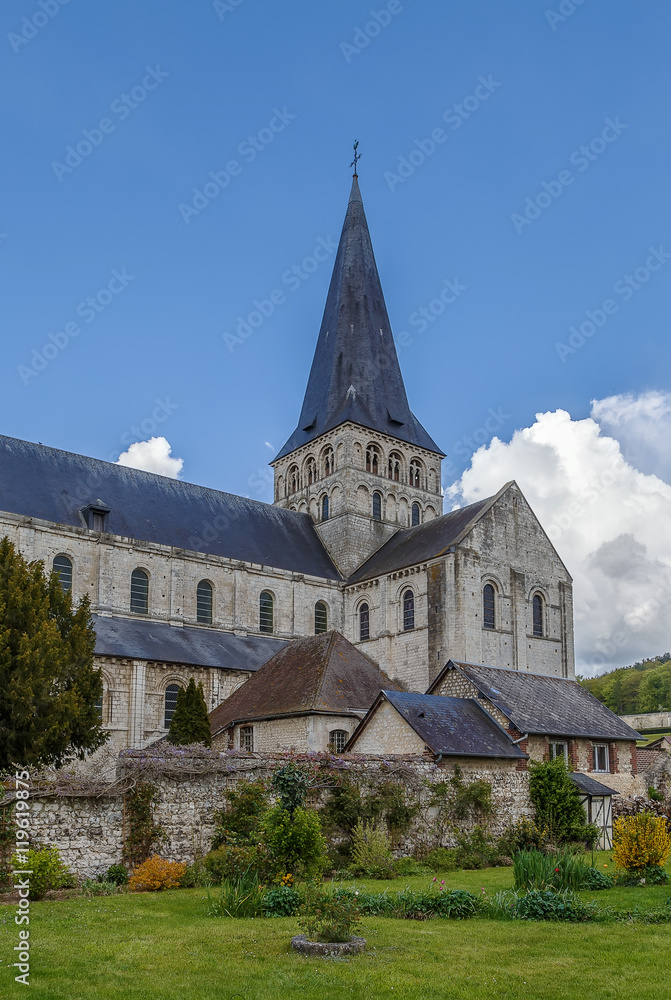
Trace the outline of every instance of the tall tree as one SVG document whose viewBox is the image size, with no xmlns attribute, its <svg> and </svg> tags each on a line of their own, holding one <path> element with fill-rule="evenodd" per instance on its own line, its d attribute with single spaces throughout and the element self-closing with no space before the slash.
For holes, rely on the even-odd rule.
<svg viewBox="0 0 671 1000">
<path fill-rule="evenodd" d="M 196 684 L 195 680 L 191 678 L 187 687 L 179 690 L 174 714 L 170 726 L 167 741 L 176 745 L 184 745 L 196 743 L 203 743 L 207 746 L 211 746 L 211 732 L 203 690 L 202 683 Z"/>
<path fill-rule="evenodd" d="M 96 705 L 102 694 L 102 676 L 93 663 L 95 637 L 87 597 L 73 610 L 71 594 L 62 589 L 57 574 L 46 575 L 42 561 L 27 562 L 6 536 L 0 542 L 0 774 L 18 766 L 61 765 L 74 757 L 99 748 L 107 740 Z"/>
</svg>

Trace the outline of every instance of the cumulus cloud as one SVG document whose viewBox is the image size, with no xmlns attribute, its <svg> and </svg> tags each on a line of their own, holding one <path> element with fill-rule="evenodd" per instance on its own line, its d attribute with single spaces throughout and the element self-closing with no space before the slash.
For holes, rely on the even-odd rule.
<svg viewBox="0 0 671 1000">
<path fill-rule="evenodd" d="M 563 410 L 537 414 L 533 426 L 515 431 L 509 444 L 496 438 L 473 454 L 471 465 L 446 494 L 461 505 L 496 493 L 505 482 L 515 478 L 573 577 L 577 670 L 588 675 L 669 650 L 671 641 L 671 486 L 657 475 L 638 469 L 636 457 L 638 445 L 646 457 L 655 454 L 653 444 L 659 443 L 659 456 L 662 461 L 661 437 L 652 427 L 656 418 L 663 425 L 669 418 L 662 393 L 637 397 L 617 397 L 593 402 L 592 417 L 575 421 Z M 620 438 L 603 432 L 617 423 Z"/>
<path fill-rule="evenodd" d="M 630 394 L 616 395 L 592 402 L 592 416 L 607 433 L 618 441 L 626 460 L 643 472 L 654 474 L 671 483 L 671 394 L 658 391 L 649 391 L 636 397 Z"/>
<path fill-rule="evenodd" d="M 165 437 L 159 436 L 131 444 L 126 452 L 122 453 L 116 463 L 120 465 L 172 478 L 179 478 L 183 465 L 183 459 L 171 457 L 171 446 Z"/>
</svg>

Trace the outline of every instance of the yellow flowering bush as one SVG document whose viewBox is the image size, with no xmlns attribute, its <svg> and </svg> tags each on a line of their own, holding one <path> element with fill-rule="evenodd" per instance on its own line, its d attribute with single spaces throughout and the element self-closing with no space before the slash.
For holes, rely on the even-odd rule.
<svg viewBox="0 0 671 1000">
<path fill-rule="evenodd" d="M 131 890 L 159 891 L 166 888 L 178 887 L 184 875 L 186 868 L 186 864 L 167 860 L 155 855 L 138 866 L 133 872 L 129 879 L 128 885 Z"/>
<path fill-rule="evenodd" d="M 663 867 L 671 852 L 671 839 L 666 828 L 666 820 L 662 817 L 657 817 L 650 813 L 641 813 L 631 816 L 621 817 L 614 822 L 613 857 L 617 867 L 632 872 L 641 871 L 652 866 Z"/>
</svg>

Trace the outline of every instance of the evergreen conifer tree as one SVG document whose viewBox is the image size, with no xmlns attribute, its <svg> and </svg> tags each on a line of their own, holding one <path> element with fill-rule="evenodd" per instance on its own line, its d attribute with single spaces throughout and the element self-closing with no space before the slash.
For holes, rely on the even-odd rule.
<svg viewBox="0 0 671 1000">
<path fill-rule="evenodd" d="M 174 745 L 186 745 L 196 743 L 202 743 L 209 747 L 211 743 L 211 732 L 205 700 L 203 692 L 202 683 L 196 684 L 195 680 L 191 678 L 187 687 L 178 691 L 175 711 L 171 722 L 167 740 Z"/>
<path fill-rule="evenodd" d="M 62 588 L 57 574 L 46 575 L 42 561 L 27 562 L 6 536 L 0 542 L 0 774 L 19 766 L 26 767 L 52 765 L 60 766 L 68 760 L 99 748 L 107 740 L 96 705 L 100 700 L 103 690 L 101 672 L 93 666 L 95 636 L 87 596 L 73 610 L 71 594 Z"/>
</svg>

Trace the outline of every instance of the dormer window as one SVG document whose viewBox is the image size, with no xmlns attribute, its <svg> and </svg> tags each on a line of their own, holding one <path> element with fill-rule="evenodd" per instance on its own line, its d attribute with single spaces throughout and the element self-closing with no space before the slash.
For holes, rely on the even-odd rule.
<svg viewBox="0 0 671 1000">
<path fill-rule="evenodd" d="M 106 527 L 107 516 L 111 509 L 99 499 L 80 509 L 87 526 L 90 530 L 105 531 Z"/>
</svg>

